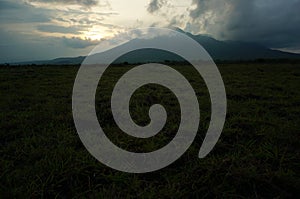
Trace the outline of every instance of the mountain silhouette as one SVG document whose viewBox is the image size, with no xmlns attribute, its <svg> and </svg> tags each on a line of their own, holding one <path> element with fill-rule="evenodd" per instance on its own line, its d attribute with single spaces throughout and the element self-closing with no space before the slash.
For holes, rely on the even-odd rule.
<svg viewBox="0 0 300 199">
<path fill-rule="evenodd" d="M 187 32 L 183 33 L 187 35 L 192 38 L 200 44 L 201 44 L 214 60 L 225 60 L 229 61 L 244 60 L 269 59 L 300 59 L 300 54 L 285 52 L 277 50 L 273 50 L 258 44 L 249 42 L 233 41 L 220 41 L 213 38 L 209 36 L 203 35 L 194 35 Z M 164 51 L 153 49 L 143 49 L 135 52 L 129 53 L 117 59 L 114 63 L 123 63 L 125 62 L 132 63 L 163 62 L 168 61 L 184 61 L 182 58 L 174 54 Z M 147 39 L 134 39 L 127 42 L 121 45 L 109 50 L 102 53 L 91 55 L 95 57 L 95 58 L 101 56 L 101 60 L 105 60 L 105 58 L 111 53 L 118 53 L 122 48 L 126 48 L 135 45 L 137 42 L 146 44 L 155 40 L 157 40 L 153 42 L 164 42 L 164 40 L 169 39 L 165 36 L 158 36 L 158 37 Z M 51 64 L 55 65 L 72 64 L 81 64 L 85 57 L 80 55 L 79 57 L 63 58 L 59 58 L 51 60 L 37 61 L 18 63 L 19 64 Z M 182 32 L 184 31 L 178 30 Z"/>
</svg>

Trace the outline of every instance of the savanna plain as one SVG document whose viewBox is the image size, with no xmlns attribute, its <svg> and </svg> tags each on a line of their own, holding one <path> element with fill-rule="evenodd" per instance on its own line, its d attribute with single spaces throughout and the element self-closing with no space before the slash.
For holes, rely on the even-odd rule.
<svg viewBox="0 0 300 199">
<path fill-rule="evenodd" d="M 73 85 L 79 66 L 0 66 L 0 73 L 0 172 L 0 198 L 7 198 L 166 198 L 298 198 L 300 193 L 300 63 L 270 63 L 266 62 L 256 63 L 245 63 L 217 64 L 225 85 L 227 96 L 227 113 L 225 125 L 219 141 L 209 155 L 203 159 L 198 159 L 198 153 L 210 122 L 211 106 L 208 91 L 202 79 L 191 66 L 178 64 L 171 65 L 188 79 L 195 91 L 200 105 L 200 123 L 197 137 L 184 155 L 168 167 L 151 173 L 139 174 L 126 173 L 114 170 L 97 161 L 84 147 L 76 131 L 72 116 L 72 93 Z M 121 131 L 114 122 L 110 108 L 110 98 L 114 85 L 121 76 L 133 66 L 127 64 L 111 66 L 100 81 L 96 96 L 96 107 L 98 119 L 106 134 L 115 144 L 129 151 L 146 152 L 157 150 L 170 142 L 175 135 L 180 122 L 180 106 L 174 94 L 169 90 L 161 86 L 152 84 L 139 88 L 131 98 L 130 109 L 133 120 L 140 125 L 146 125 L 149 121 L 148 111 L 150 106 L 157 103 L 161 103 L 169 114 L 165 127 L 157 135 L 147 139 L 134 138 Z"/>
</svg>

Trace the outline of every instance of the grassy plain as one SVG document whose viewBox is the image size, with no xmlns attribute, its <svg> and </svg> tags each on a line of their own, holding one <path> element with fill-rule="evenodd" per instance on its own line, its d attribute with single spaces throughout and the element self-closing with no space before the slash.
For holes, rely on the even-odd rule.
<svg viewBox="0 0 300 199">
<path fill-rule="evenodd" d="M 173 164 L 159 171 L 143 174 L 133 174 L 116 171 L 100 163 L 89 154 L 78 137 L 72 118 L 72 89 L 78 66 L 0 66 L 0 166 L 0 198 L 30 197 L 35 198 L 134 198 L 185 198 L 189 197 L 204 198 L 218 197 L 233 198 L 295 198 L 300 195 L 300 64 L 294 64 L 242 63 L 244 64 L 218 64 L 225 84 L 228 101 L 228 111 L 225 126 L 220 139 L 211 153 L 204 159 L 198 159 L 197 155 L 210 120 L 210 102 L 208 92 L 203 82 L 190 66 L 173 66 L 189 79 L 199 98 L 201 117 L 198 135 L 189 150 Z M 161 147 L 170 141 L 175 134 L 180 120 L 178 103 L 174 95 L 168 90 L 162 87 L 151 85 L 137 90 L 131 102 L 131 111 L 133 119 L 141 125 L 149 123 L 147 112 L 151 104 L 161 102 L 170 113 L 164 130 L 154 137 L 146 140 L 133 138 L 121 132 L 113 121 L 109 107 L 110 94 L 115 82 L 131 66 L 115 66 L 108 70 L 99 84 L 96 106 L 99 121 L 110 139 L 115 143 L 125 149 L 135 151 L 151 151 Z"/>
</svg>

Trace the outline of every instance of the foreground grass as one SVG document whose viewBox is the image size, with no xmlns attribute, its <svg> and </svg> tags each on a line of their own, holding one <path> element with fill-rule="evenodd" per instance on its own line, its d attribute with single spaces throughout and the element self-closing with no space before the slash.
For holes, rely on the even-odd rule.
<svg viewBox="0 0 300 199">
<path fill-rule="evenodd" d="M 197 158 L 199 148 L 208 126 L 210 111 L 209 96 L 202 81 L 190 67 L 179 66 L 175 67 L 190 80 L 199 98 L 201 118 L 198 136 L 188 151 L 178 160 L 170 166 L 159 171 L 143 174 L 132 174 L 119 172 L 109 168 L 95 160 L 83 146 L 76 132 L 72 117 L 71 97 L 73 84 L 78 68 L 69 66 L 51 67 L 0 67 L 0 126 L 1 158 L 0 163 L 1 179 L 0 198 L 24 197 L 52 197 L 63 198 L 68 197 L 83 198 L 87 197 L 108 198 L 144 198 L 165 197 L 169 198 L 198 197 L 208 198 L 213 197 L 262 198 L 292 198 L 300 195 L 300 85 L 300 66 L 287 64 L 237 64 L 219 66 L 226 88 L 228 100 L 228 112 L 225 126 L 221 138 L 211 153 L 204 159 Z M 144 124 L 148 123 L 147 110 L 152 103 L 158 101 L 165 105 L 168 111 L 172 111 L 163 132 L 146 141 L 129 137 L 118 129 L 112 120 L 109 108 L 109 98 L 113 84 L 121 74 L 127 71 L 130 67 L 115 67 L 107 72 L 106 78 L 102 79 L 97 94 L 97 106 L 99 121 L 106 131 L 109 138 L 124 149 L 138 151 L 151 151 L 163 146 L 171 140 L 178 127 L 178 103 L 172 93 L 162 87 L 149 86 L 136 92 L 131 104 L 133 118 L 137 123 Z"/>
</svg>

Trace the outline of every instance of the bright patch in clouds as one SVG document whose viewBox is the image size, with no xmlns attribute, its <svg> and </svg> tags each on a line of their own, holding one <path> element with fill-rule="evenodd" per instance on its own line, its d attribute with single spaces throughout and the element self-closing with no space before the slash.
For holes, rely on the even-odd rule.
<svg viewBox="0 0 300 199">
<path fill-rule="evenodd" d="M 77 37 L 83 39 L 100 40 L 113 37 L 114 35 L 126 30 L 127 29 L 146 27 L 155 25 L 166 26 L 168 25 L 170 20 L 166 15 L 171 13 L 170 11 L 174 12 L 182 11 L 182 7 L 186 7 L 190 5 L 191 2 L 181 0 L 173 2 L 181 2 L 181 6 L 175 7 L 177 6 L 171 6 L 170 1 L 155 1 L 160 7 L 156 7 L 150 0 L 132 0 L 128 1 L 120 0 L 100 1 L 94 0 L 67 0 L 63 1 L 53 0 L 25 0 L 24 3 L 36 9 L 46 10 L 51 15 L 51 21 L 37 26 L 37 30 L 40 35 L 47 36 L 63 36 L 68 38 Z M 165 19 L 163 21 L 160 13 L 156 13 L 161 8 L 165 13 L 163 14 Z M 149 12 L 150 5 L 154 6 L 156 9 Z M 168 4 L 169 8 L 162 5 Z"/>
</svg>

